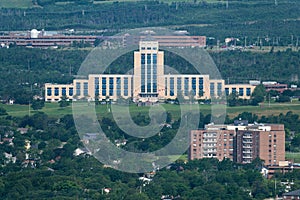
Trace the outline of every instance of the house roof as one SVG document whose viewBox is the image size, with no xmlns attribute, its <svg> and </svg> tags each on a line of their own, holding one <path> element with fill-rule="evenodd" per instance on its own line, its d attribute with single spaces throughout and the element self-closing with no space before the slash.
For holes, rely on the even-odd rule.
<svg viewBox="0 0 300 200">
<path fill-rule="evenodd" d="M 300 196 L 300 189 L 298 190 L 293 191 L 286 193 L 284 193 L 283 196 Z"/>
</svg>

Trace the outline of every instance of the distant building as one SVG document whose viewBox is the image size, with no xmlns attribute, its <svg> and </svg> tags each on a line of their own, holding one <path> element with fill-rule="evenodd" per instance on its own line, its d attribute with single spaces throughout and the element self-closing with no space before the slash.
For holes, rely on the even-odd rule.
<svg viewBox="0 0 300 200">
<path fill-rule="evenodd" d="M 190 141 L 189 160 L 213 157 L 223 161 L 224 158 L 228 158 L 238 163 L 251 163 L 255 158 L 259 158 L 263 160 L 265 165 L 278 165 L 280 161 L 285 161 L 285 136 L 284 125 L 280 124 L 270 124 L 266 125 L 260 124 L 249 124 L 245 121 L 241 121 L 241 124 L 236 121 L 235 124 L 229 125 L 206 125 L 204 130 L 193 130 L 190 134 Z"/>
<path fill-rule="evenodd" d="M 263 83 L 263 84 L 266 89 L 266 91 L 268 91 L 272 90 L 277 91 L 281 93 L 286 90 L 288 89 L 288 84 L 283 84 L 277 83 L 271 84 L 267 83 Z"/>
<path fill-rule="evenodd" d="M 293 200 L 300 199 L 300 190 L 294 190 L 296 191 L 292 191 L 287 193 L 283 193 L 282 197 L 283 195 L 283 200 Z"/>
<path fill-rule="evenodd" d="M 159 50 L 159 41 L 140 41 L 139 50 L 134 52 L 134 69 L 133 75 L 127 74 L 90 74 L 87 79 L 74 79 L 72 84 L 57 84 L 45 83 L 45 101 L 59 101 L 62 96 L 66 96 L 70 99 L 95 99 L 96 97 L 100 100 L 105 100 L 110 99 L 114 101 L 120 98 L 126 99 L 131 98 L 136 102 L 156 102 L 160 100 L 171 99 L 176 99 L 179 95 L 186 99 L 194 98 L 195 100 L 202 99 L 220 98 L 226 94 L 234 93 L 238 93 L 240 98 L 249 99 L 255 87 L 248 84 L 242 84 L 226 85 L 224 80 L 212 80 L 208 74 L 164 74 L 164 52 Z"/>
<path fill-rule="evenodd" d="M 127 46 L 137 44 L 147 36 L 136 36 L 128 34 L 115 36 L 106 36 L 98 35 L 100 36 L 90 35 L 68 35 L 56 32 L 40 31 L 33 29 L 28 32 L 11 33 L 8 35 L 0 35 L 0 43 L 4 45 L 15 44 L 18 46 L 43 47 L 60 46 L 70 46 L 74 42 L 81 42 L 88 43 L 94 45 L 95 40 L 97 39 L 109 41 L 112 40 L 117 41 L 123 46 Z M 167 36 L 154 35 L 153 38 L 159 42 L 161 46 L 178 47 L 206 47 L 206 36 L 190 36 L 182 34 L 175 34 L 173 35 L 165 35 Z"/>
</svg>

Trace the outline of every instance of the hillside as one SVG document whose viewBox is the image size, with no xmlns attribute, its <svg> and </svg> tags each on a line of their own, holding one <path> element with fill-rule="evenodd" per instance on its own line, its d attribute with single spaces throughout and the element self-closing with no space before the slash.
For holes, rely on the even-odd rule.
<svg viewBox="0 0 300 200">
<path fill-rule="evenodd" d="M 189 1 L 172 3 L 168 0 L 164 2 L 158 1 L 149 1 L 125 2 L 119 1 L 112 3 L 94 3 L 83 1 L 76 1 L 77 3 L 54 2 L 53 0 L 40 0 L 34 1 L 35 6 L 28 9 L 19 9 L 30 2 L 29 0 L 12 2 L 8 0 L 3 0 L 0 4 L 5 7 L 19 7 L 14 9 L 10 8 L 2 8 L 0 18 L 0 31 L 29 30 L 33 28 L 49 30 L 60 30 L 68 28 L 78 29 L 76 30 L 106 29 L 112 31 L 118 31 L 122 29 L 152 26 L 158 26 L 171 27 L 177 29 L 187 29 L 191 34 L 200 35 L 205 35 L 216 39 L 210 42 L 217 44 L 217 40 L 223 41 L 227 37 L 239 37 L 242 43 L 246 38 L 248 44 L 259 43 L 268 43 L 271 45 L 287 45 L 291 44 L 296 45 L 300 32 L 300 2 L 296 0 L 280 1 L 276 6 L 273 0 L 256 1 L 252 0 L 229 1 L 228 8 L 223 1 L 200 1 Z"/>
</svg>

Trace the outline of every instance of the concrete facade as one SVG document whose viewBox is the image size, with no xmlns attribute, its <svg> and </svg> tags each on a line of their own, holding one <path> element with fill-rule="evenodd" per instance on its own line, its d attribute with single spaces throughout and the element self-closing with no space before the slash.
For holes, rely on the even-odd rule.
<svg viewBox="0 0 300 200">
<path fill-rule="evenodd" d="M 255 87 L 248 84 L 244 84 L 226 85 L 224 80 L 214 80 L 210 79 L 209 75 L 203 74 L 164 74 L 164 52 L 159 50 L 159 41 L 140 41 L 139 50 L 134 52 L 134 71 L 133 75 L 111 74 L 90 74 L 87 79 L 74 79 L 72 84 L 55 84 L 45 83 L 45 101 L 54 102 L 60 100 L 63 95 L 70 99 L 84 99 L 95 100 L 97 97 L 99 100 L 110 99 L 115 101 L 119 98 L 131 98 L 136 102 L 155 102 L 167 99 L 175 99 L 180 96 L 187 100 L 191 98 L 195 100 L 203 99 L 220 98 L 224 97 L 225 93 L 235 93 L 240 91 L 239 96 L 241 98 L 249 99 Z"/>
</svg>

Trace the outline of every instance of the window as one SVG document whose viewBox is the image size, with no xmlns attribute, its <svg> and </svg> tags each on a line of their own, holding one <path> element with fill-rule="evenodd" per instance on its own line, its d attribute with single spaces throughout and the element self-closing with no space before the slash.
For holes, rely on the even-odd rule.
<svg viewBox="0 0 300 200">
<path fill-rule="evenodd" d="M 217 83 L 217 94 L 219 97 L 222 96 L 222 83 Z"/>
<path fill-rule="evenodd" d="M 211 97 L 215 96 L 215 84 L 214 83 L 210 83 L 210 95 Z"/>
<path fill-rule="evenodd" d="M 177 95 L 182 94 L 182 90 L 181 85 L 182 81 L 181 83 L 181 78 L 178 77 L 177 80 Z"/>
<path fill-rule="evenodd" d="M 66 96 L 66 88 L 64 86 L 62 89 L 62 96 Z"/>
<path fill-rule="evenodd" d="M 157 54 L 152 54 L 152 56 L 153 64 L 157 64 Z"/>
<path fill-rule="evenodd" d="M 203 89 L 203 79 L 201 76 L 199 79 L 199 96 L 203 96 L 203 92 L 204 94 Z"/>
<path fill-rule="evenodd" d="M 170 96 L 174 96 L 174 79 L 172 76 L 170 79 Z"/>
<path fill-rule="evenodd" d="M 109 96 L 113 96 L 114 94 L 114 79 L 115 78 L 111 77 L 109 79 Z"/>
<path fill-rule="evenodd" d="M 165 96 L 168 96 L 168 89 L 167 78 L 165 78 Z"/>
<path fill-rule="evenodd" d="M 236 94 L 236 88 L 232 88 L 232 94 Z"/>
<path fill-rule="evenodd" d="M 141 64 L 145 64 L 145 54 L 141 54 Z"/>
<path fill-rule="evenodd" d="M 73 88 L 69 88 L 69 96 L 73 96 Z"/>
<path fill-rule="evenodd" d="M 243 96 L 244 94 L 244 88 L 239 88 L 239 96 Z"/>
<path fill-rule="evenodd" d="M 124 80 L 124 96 L 128 96 L 128 77 L 125 77 Z"/>
<path fill-rule="evenodd" d="M 251 89 L 250 88 L 246 88 L 246 96 L 251 96 Z"/>
<path fill-rule="evenodd" d="M 81 95 L 81 83 L 78 83 L 77 81 L 76 86 L 76 95 L 79 96 Z"/>
<path fill-rule="evenodd" d="M 52 88 L 47 88 L 47 96 L 51 96 L 52 94 Z"/>
<path fill-rule="evenodd" d="M 97 76 L 94 81 L 95 87 L 95 96 L 99 96 L 99 79 Z"/>
<path fill-rule="evenodd" d="M 54 95 L 57 96 L 59 96 L 59 88 L 57 87 L 55 87 L 54 91 Z"/>
<path fill-rule="evenodd" d="M 102 96 L 106 96 L 106 77 L 103 77 L 102 80 Z"/>
<path fill-rule="evenodd" d="M 117 77 L 117 96 L 121 96 L 121 82 L 120 77 Z"/>
<path fill-rule="evenodd" d="M 84 83 L 84 96 L 88 96 L 88 83 L 86 83 L 88 82 Z"/>
<path fill-rule="evenodd" d="M 229 93 L 229 88 L 225 88 L 225 93 L 228 97 Z"/>
<path fill-rule="evenodd" d="M 189 95 L 189 78 L 187 77 L 185 78 L 184 79 L 184 95 L 187 96 Z"/>
<path fill-rule="evenodd" d="M 147 64 L 151 64 L 151 54 L 147 54 Z"/>
<path fill-rule="evenodd" d="M 193 77 L 192 80 L 192 88 L 193 96 L 195 96 L 196 92 L 196 78 Z"/>
</svg>

